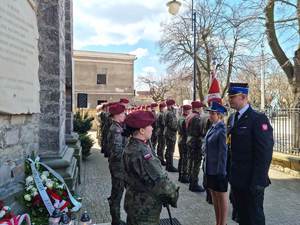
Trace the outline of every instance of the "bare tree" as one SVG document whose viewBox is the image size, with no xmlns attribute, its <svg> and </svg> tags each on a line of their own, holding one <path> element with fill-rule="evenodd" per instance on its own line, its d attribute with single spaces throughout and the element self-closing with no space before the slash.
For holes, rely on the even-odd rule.
<svg viewBox="0 0 300 225">
<path fill-rule="evenodd" d="M 231 77 L 235 71 L 235 66 L 247 53 L 247 52 L 256 41 L 254 41 L 254 34 L 256 35 L 255 39 L 257 40 L 257 36 L 253 29 L 253 22 L 257 19 L 258 15 L 256 9 L 249 10 L 244 2 L 231 5 L 222 0 L 202 0 L 195 6 L 197 17 L 197 35 L 196 58 L 197 80 L 197 86 L 199 98 L 203 100 L 208 88 L 211 66 L 213 58 L 217 58 L 220 65 L 219 78 L 223 87 L 223 95 L 224 95 Z M 170 23 L 162 25 L 163 31 L 163 35 L 159 43 L 161 51 L 161 60 L 169 64 L 170 71 L 186 69 L 190 69 L 190 74 L 193 63 L 192 27 L 191 14 L 190 9 L 181 16 L 178 16 Z"/>
<path fill-rule="evenodd" d="M 300 44 L 298 47 L 299 42 L 300 26 L 300 0 L 291 1 L 279 0 L 267 0 L 267 3 L 265 7 L 265 14 L 266 20 L 265 27 L 269 45 L 272 51 L 275 58 L 283 70 L 287 77 L 289 83 L 292 87 L 295 99 L 294 100 L 294 106 L 298 108 L 300 105 Z M 289 43 L 294 43 L 294 49 L 298 48 L 294 54 L 293 60 L 289 59 L 286 52 L 283 48 L 284 43 L 280 42 L 280 38 L 277 34 L 283 32 L 286 34 L 288 33 L 283 31 L 289 30 L 289 35 L 285 38 Z M 275 11 L 276 6 L 281 8 L 285 10 Z M 293 42 L 293 39 L 297 41 Z"/>
<path fill-rule="evenodd" d="M 142 84 L 148 86 L 146 87 L 150 90 L 150 94 L 153 100 L 153 101 L 157 102 L 162 101 L 165 99 L 166 95 L 174 86 L 174 79 L 169 78 L 171 77 L 166 77 L 154 78 L 154 76 L 149 75 L 147 76 L 139 77 L 138 80 L 138 82 Z"/>
</svg>

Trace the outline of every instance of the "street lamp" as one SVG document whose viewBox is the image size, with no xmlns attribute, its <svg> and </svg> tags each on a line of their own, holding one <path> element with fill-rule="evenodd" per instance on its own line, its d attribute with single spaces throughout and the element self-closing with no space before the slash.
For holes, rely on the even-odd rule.
<svg viewBox="0 0 300 225">
<path fill-rule="evenodd" d="M 193 39 L 194 43 L 193 48 L 193 58 L 194 62 L 193 63 L 193 101 L 197 100 L 196 99 L 196 12 L 194 12 L 194 1 L 192 0 L 192 21 Z M 167 5 L 169 8 L 169 10 L 168 10 L 170 14 L 175 15 L 177 14 L 180 8 L 181 4 L 181 2 L 174 0 L 172 0 L 168 2 Z"/>
</svg>

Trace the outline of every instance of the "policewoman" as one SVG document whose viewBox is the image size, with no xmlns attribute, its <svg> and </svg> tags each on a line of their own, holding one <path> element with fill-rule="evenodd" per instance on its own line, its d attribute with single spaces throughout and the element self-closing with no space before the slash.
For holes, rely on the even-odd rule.
<svg viewBox="0 0 300 225">
<path fill-rule="evenodd" d="M 127 225 L 159 225 L 160 221 L 160 215 L 163 205 L 169 204 L 173 207 L 176 207 L 179 188 L 168 178 L 167 173 L 163 170 L 159 159 L 155 153 L 149 140 L 151 137 L 153 128 L 151 126 L 155 119 L 152 112 L 142 111 L 137 111 L 128 115 L 125 121 L 127 129 L 130 129 L 131 137 L 128 144 L 125 149 L 123 157 L 125 176 L 126 190 L 124 208 L 127 214 Z"/>
<path fill-rule="evenodd" d="M 214 206 L 217 225 L 226 225 L 228 207 L 227 204 L 227 194 L 228 184 L 226 168 L 227 162 L 227 155 L 226 132 L 226 127 L 223 120 L 223 116 L 227 111 L 225 107 L 221 104 L 217 102 L 211 102 L 211 106 L 206 110 L 209 111 L 209 119 L 212 124 L 206 135 L 203 147 L 204 153 L 204 164 L 203 168 L 205 176 L 206 182 L 206 187 L 210 192 L 212 197 L 212 201 Z"/>
<path fill-rule="evenodd" d="M 268 173 L 272 157 L 273 147 L 274 143 L 273 138 L 273 129 L 266 115 L 256 111 L 251 107 L 248 101 L 248 84 L 244 83 L 230 83 L 228 91 L 228 95 L 230 107 L 236 110 L 229 118 L 227 127 L 230 143 L 231 160 L 229 181 L 231 185 L 232 194 L 240 225 L 265 225 L 265 217 L 263 208 L 264 194 L 265 189 L 270 183 Z"/>
</svg>

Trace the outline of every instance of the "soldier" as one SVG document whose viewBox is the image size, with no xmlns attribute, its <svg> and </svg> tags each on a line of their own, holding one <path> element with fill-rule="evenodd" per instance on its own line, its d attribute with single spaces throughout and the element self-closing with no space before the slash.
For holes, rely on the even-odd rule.
<svg viewBox="0 0 300 225">
<path fill-rule="evenodd" d="M 178 181 L 182 182 L 183 183 L 189 183 L 188 168 L 188 149 L 186 141 L 187 141 L 187 134 L 185 121 L 186 117 L 190 114 L 192 108 L 191 105 L 183 105 L 182 108 L 182 116 L 179 117 L 178 122 L 178 136 L 179 134 L 178 141 L 178 146 L 180 157 L 178 166 L 179 176 Z"/>
<path fill-rule="evenodd" d="M 153 124 L 152 125 L 153 129 L 151 139 L 152 145 L 156 153 L 157 142 L 158 136 L 158 124 L 156 112 L 156 107 L 157 109 L 158 105 L 157 103 L 152 103 L 151 106 L 151 110 L 154 116 L 155 120 Z"/>
<path fill-rule="evenodd" d="M 170 172 L 178 172 L 178 171 L 173 165 L 173 156 L 175 148 L 176 141 L 177 125 L 177 121 L 176 114 L 174 106 L 175 105 L 175 101 L 171 99 L 170 99 L 166 101 L 167 107 L 168 109 L 165 116 L 165 125 L 164 134 L 166 142 L 166 155 L 165 153 L 166 161 L 166 170 Z"/>
<path fill-rule="evenodd" d="M 126 107 L 127 107 L 127 105 L 129 102 L 130 101 L 126 98 L 121 98 L 119 102 L 120 103 Z"/>
<path fill-rule="evenodd" d="M 152 128 L 151 124 L 156 120 L 151 112 L 143 111 L 136 111 L 127 116 L 125 121 L 127 128 L 131 133 L 131 137 L 129 142 L 124 151 L 123 158 L 125 174 L 126 190 L 124 206 L 127 216 L 127 225 L 159 225 L 160 221 L 160 215 L 163 205 L 169 204 L 173 207 L 177 207 L 177 201 L 179 193 L 179 188 L 168 178 L 167 173 L 163 171 L 161 164 L 149 141 L 151 137 L 153 128 Z"/>
<path fill-rule="evenodd" d="M 104 157 L 109 158 L 110 151 L 109 150 L 109 142 L 107 137 L 110 126 L 111 128 L 112 122 L 111 113 L 109 112 L 109 108 L 113 105 L 117 103 L 113 102 L 107 105 L 107 112 L 104 117 L 105 121 L 103 128 L 104 139 L 103 143 L 104 151 Z"/>
<path fill-rule="evenodd" d="M 187 143 L 189 150 L 189 169 L 190 181 L 189 190 L 196 192 L 203 192 L 204 190 L 202 186 L 198 184 L 198 179 L 202 158 L 202 146 L 203 140 L 209 127 L 209 123 L 208 116 L 203 113 L 202 109 L 204 105 L 199 101 L 193 101 L 192 104 L 192 114 L 186 118 L 186 124 L 188 137 L 187 138 Z"/>
<path fill-rule="evenodd" d="M 265 218 L 263 209 L 264 193 L 265 188 L 270 184 L 268 173 L 271 162 L 274 142 L 273 137 L 273 129 L 267 117 L 263 114 L 252 109 L 248 102 L 248 84 L 244 83 L 230 83 L 228 93 L 230 107 L 237 111 L 229 117 L 228 129 L 231 151 L 231 156 L 230 175 L 229 179 L 232 191 L 232 195 L 239 220 L 239 225 L 265 225 Z"/>
<path fill-rule="evenodd" d="M 111 115 L 112 119 L 112 123 L 110 127 L 108 132 L 107 139 L 109 144 L 108 146 L 110 154 L 109 157 L 109 168 L 111 175 L 111 180 L 112 186 L 111 191 L 111 195 L 108 199 L 109 204 L 110 208 L 110 212 L 112 219 L 112 225 L 116 225 L 125 224 L 120 218 L 120 204 L 122 197 L 124 189 L 124 171 L 122 159 L 123 150 L 124 150 L 126 142 L 126 138 L 122 136 L 123 129 L 122 124 L 125 119 L 125 106 L 119 103 L 110 106 L 109 111 Z"/>
<path fill-rule="evenodd" d="M 97 129 L 96 138 L 97 136 L 98 145 L 101 146 L 101 115 L 103 106 L 101 105 L 97 105 L 96 108 L 96 118 L 95 122 L 96 121 Z"/>
<path fill-rule="evenodd" d="M 162 165 L 165 166 L 166 164 L 165 159 L 164 161 L 165 143 L 164 129 L 165 127 L 165 114 L 166 104 L 163 102 L 159 104 L 159 112 L 157 116 L 157 130 L 158 140 L 157 153 Z"/>
<path fill-rule="evenodd" d="M 103 104 L 103 110 L 100 115 L 101 123 L 101 153 L 104 153 L 102 154 L 106 155 L 106 144 L 107 130 L 107 125 L 109 117 L 108 106 L 110 104 L 106 103 L 108 104 Z"/>
</svg>

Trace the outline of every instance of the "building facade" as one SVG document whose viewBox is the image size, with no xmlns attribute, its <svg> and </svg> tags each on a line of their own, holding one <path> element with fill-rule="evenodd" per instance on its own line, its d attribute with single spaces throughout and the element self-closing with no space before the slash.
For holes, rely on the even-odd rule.
<svg viewBox="0 0 300 225">
<path fill-rule="evenodd" d="M 127 98 L 131 101 L 134 97 L 134 62 L 136 58 L 135 55 L 115 53 L 107 53 L 87 51 L 74 51 L 73 55 L 74 67 L 74 104 L 75 108 L 94 108 L 98 105 L 107 102 L 119 101 L 120 98 Z"/>
</svg>

